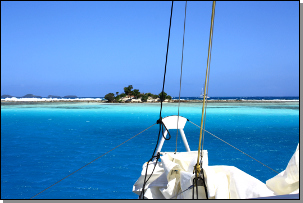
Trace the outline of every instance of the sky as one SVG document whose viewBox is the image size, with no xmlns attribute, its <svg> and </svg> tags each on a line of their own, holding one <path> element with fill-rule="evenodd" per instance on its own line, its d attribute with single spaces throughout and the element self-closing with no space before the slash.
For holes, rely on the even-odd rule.
<svg viewBox="0 0 303 203">
<path fill-rule="evenodd" d="M 104 1 L 30 1 L 1 1 L 1 95 L 6 94 L 19 97 L 30 94 L 46 97 L 50 95 L 64 96 L 73 95 L 80 97 L 103 97 L 108 93 L 122 93 L 124 87 L 131 85 L 142 93 L 159 94 L 162 90 L 171 6 L 171 2 L 165 1 L 124 2 Z M 212 97 L 222 96 L 299 96 L 299 1 L 218 1 L 216 4 L 213 41 L 211 56 L 208 96 Z M 211 1 L 194 1 L 187 4 L 181 97 L 198 97 L 204 85 L 206 69 L 212 5 Z M 174 97 L 179 96 L 185 5 L 184 1 L 174 1 L 165 86 L 164 92 Z"/>
</svg>

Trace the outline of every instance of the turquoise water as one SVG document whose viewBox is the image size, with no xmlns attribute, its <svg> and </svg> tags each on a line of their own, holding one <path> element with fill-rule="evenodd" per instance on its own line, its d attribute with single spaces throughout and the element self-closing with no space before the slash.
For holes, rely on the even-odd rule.
<svg viewBox="0 0 303 203">
<path fill-rule="evenodd" d="M 160 104 L 142 104 L 65 103 L 60 104 L 1 105 L 1 199 L 29 199 L 46 188 L 133 136 L 155 123 L 159 118 Z M 231 144 L 279 172 L 283 171 L 295 150 L 299 140 L 299 102 L 284 102 L 282 103 L 258 103 L 254 104 L 242 103 L 209 103 L 206 118 L 206 129 Z M 132 191 L 132 186 L 140 175 L 142 164 L 150 159 L 156 143 L 159 127 L 156 125 L 143 133 L 37 196 L 36 199 L 136 199 L 137 197 Z M 209 165 L 232 165 L 237 167 L 264 182 L 277 174 L 208 134 L 205 134 L 204 149 L 208 149 L 209 159 Z M 181 103 L 180 115 L 199 125 L 201 121 L 201 103 Z M 199 128 L 188 122 L 184 128 L 191 150 L 198 150 Z M 163 104 L 162 116 L 177 115 L 177 104 Z M 163 151 L 175 151 L 176 131 L 171 131 L 172 138 L 164 143 Z M 179 136 L 178 143 L 178 151 L 184 151 L 185 148 Z"/>
</svg>

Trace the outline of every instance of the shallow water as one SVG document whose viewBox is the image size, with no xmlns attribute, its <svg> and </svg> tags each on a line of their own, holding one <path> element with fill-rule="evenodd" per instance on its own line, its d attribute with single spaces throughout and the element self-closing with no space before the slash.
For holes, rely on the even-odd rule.
<svg viewBox="0 0 303 203">
<path fill-rule="evenodd" d="M 116 104 L 94 103 L 64 103 L 60 104 L 12 105 L 1 106 L 1 199 L 28 199 L 111 149 L 155 123 L 159 118 L 160 104 Z M 284 102 L 282 103 L 209 103 L 207 108 L 206 125 L 207 130 L 279 172 L 283 171 L 295 150 L 299 140 L 299 102 Z M 132 186 L 140 175 L 142 164 L 150 159 L 156 143 L 159 127 L 156 125 L 148 130 L 47 190 L 36 197 L 38 199 L 134 199 L 138 198 L 132 191 Z M 233 165 L 264 182 L 277 174 L 262 165 L 208 134 L 205 134 L 204 149 L 208 149 L 209 159 L 209 165 Z M 199 125 L 201 121 L 201 103 L 181 103 L 180 115 Z M 184 129 L 191 150 L 198 150 L 199 128 L 188 122 Z M 164 103 L 162 117 L 178 114 L 178 103 Z M 172 138 L 164 144 L 163 151 L 175 151 L 176 131 L 171 130 Z M 178 151 L 184 151 L 185 148 L 179 136 L 178 143 Z"/>
</svg>

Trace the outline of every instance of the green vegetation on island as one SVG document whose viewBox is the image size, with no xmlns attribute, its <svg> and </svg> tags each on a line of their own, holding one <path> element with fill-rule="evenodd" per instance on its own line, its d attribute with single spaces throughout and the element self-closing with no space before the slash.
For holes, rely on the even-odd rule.
<svg viewBox="0 0 303 203">
<path fill-rule="evenodd" d="M 108 102 L 119 102 L 117 103 L 125 102 L 129 102 L 133 101 L 138 102 L 147 102 L 147 100 L 157 101 L 158 98 L 158 101 L 163 100 L 161 101 L 170 100 L 173 98 L 171 96 L 164 92 L 162 96 L 162 92 L 159 94 L 145 93 L 141 93 L 138 88 L 133 90 L 133 86 L 131 85 L 127 86 L 129 87 L 124 87 L 124 92 L 120 94 L 118 93 L 120 92 L 116 92 L 116 96 L 114 93 L 109 93 L 104 96 L 104 97 L 107 101 Z"/>
</svg>

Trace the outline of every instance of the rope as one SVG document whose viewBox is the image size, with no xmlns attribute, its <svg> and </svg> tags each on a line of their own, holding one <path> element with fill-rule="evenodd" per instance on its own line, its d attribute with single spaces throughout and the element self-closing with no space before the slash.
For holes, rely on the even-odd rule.
<svg viewBox="0 0 303 203">
<path fill-rule="evenodd" d="M 153 125 L 152 125 L 139 133 L 132 137 L 115 147 L 103 154 L 97 158 L 90 162 L 73 172 L 68 175 L 55 183 L 42 191 L 30 198 L 31 199 L 32 199 L 45 191 L 50 188 L 62 181 L 68 177 L 79 171 L 90 164 L 94 162 L 100 158 L 104 156 L 110 152 L 124 144 L 137 136 L 147 130 L 155 125 L 154 123 Z"/>
<path fill-rule="evenodd" d="M 197 167 L 195 167 L 195 171 L 196 169 L 195 173 L 195 177 L 194 182 L 193 180 L 195 187 L 196 185 L 196 199 L 198 199 L 198 191 L 197 176 L 198 173 L 197 172 Z M 194 199 L 194 190 L 193 188 L 192 195 L 192 199 Z"/>
<path fill-rule="evenodd" d="M 211 133 L 208 131 L 204 129 L 203 130 L 208 133 L 214 137 L 227 144 L 235 149 L 239 151 L 245 155 L 260 163 L 264 166 L 265 166 L 278 174 L 280 173 L 276 171 L 265 164 L 256 159 L 249 155 L 237 148 L 227 142 Z M 201 128 L 201 127 L 194 123 L 190 121 L 189 122 L 191 123 L 200 128 Z"/>
<path fill-rule="evenodd" d="M 160 119 L 162 116 L 161 117 L 162 107 L 162 100 L 164 96 L 165 79 L 166 73 L 167 62 L 168 56 L 169 44 L 170 38 L 171 22 L 172 18 L 173 6 L 173 2 L 172 0 L 171 11 L 170 20 L 169 29 L 168 38 L 167 47 L 166 56 L 165 67 L 163 80 L 162 93 L 161 91 L 162 95 L 161 94 L 162 98 L 160 97 L 161 104 L 160 113 Z"/>
<path fill-rule="evenodd" d="M 210 70 L 211 58 L 212 45 L 213 37 L 213 33 L 211 36 L 211 45 L 209 59 L 209 70 L 207 84 L 206 97 L 205 112 L 205 121 L 206 119 L 206 114 L 207 110 L 208 98 L 207 100 L 209 85 L 209 80 L 210 72 L 211 68 Z M 202 147 L 201 151 L 203 151 L 204 141 L 204 137 L 205 131 L 203 131 L 202 142 Z M 201 161 L 202 159 L 203 155 L 201 152 Z M 204 122 L 204 126 L 203 129 L 205 129 L 205 123 L 207 122 Z M 214 30 L 214 24 L 212 29 Z M 215 11 L 214 14 L 215 16 Z"/>
<path fill-rule="evenodd" d="M 202 177 L 203 175 L 202 179 L 204 186 L 205 193 L 206 197 L 206 199 L 208 199 L 208 195 L 207 186 L 205 182 L 204 172 L 203 171 L 203 167 L 201 170 Z"/>
<path fill-rule="evenodd" d="M 187 189 L 186 189 L 183 191 L 182 191 L 174 196 L 169 199 L 172 199 L 183 193 L 188 190 L 192 188 L 193 188 L 194 185 L 189 186 Z"/>
<path fill-rule="evenodd" d="M 169 29 L 168 38 L 167 47 L 166 56 L 165 67 L 163 80 L 162 93 L 161 91 L 160 96 L 161 94 L 160 99 L 161 104 L 160 109 L 160 117 L 157 123 L 160 124 L 159 127 L 159 131 L 156 145 L 152 155 L 153 157 L 154 155 L 158 145 L 161 131 L 161 127 L 162 129 L 162 136 L 163 134 L 163 130 L 162 113 L 162 100 L 164 96 L 165 79 L 166 73 L 167 62 L 168 56 L 169 44 L 170 36 L 171 24 L 173 9 L 173 2 L 172 0 L 171 11 L 170 20 Z M 167 140 L 164 136 L 163 137 Z M 161 97 L 162 95 L 162 99 Z M 160 121 L 162 122 L 159 122 Z M 170 137 L 170 134 L 169 135 Z"/>
<path fill-rule="evenodd" d="M 186 0 L 185 9 L 184 25 L 183 39 L 182 52 L 181 67 L 180 82 L 179 95 L 178 110 L 177 126 L 176 142 L 176 146 L 175 153 L 177 152 L 177 145 L 178 133 L 179 127 L 178 129 L 179 117 L 180 101 L 181 90 L 182 74 L 183 60 L 184 44 L 185 31 L 186 19 L 187 1 Z"/>
<path fill-rule="evenodd" d="M 170 198 L 171 199 L 172 199 L 185 192 L 188 190 L 193 188 L 194 186 L 194 184 L 190 186 L 186 189 L 182 191 Z M 206 185 L 205 183 L 204 185 Z M 208 197 L 207 198 L 208 200 Z M 192 197 L 192 199 L 193 199 L 193 198 Z"/>
<path fill-rule="evenodd" d="M 163 122 L 162 118 L 161 117 L 158 121 L 157 119 L 157 124 L 159 124 L 163 127 L 161 128 L 162 130 L 162 135 L 165 140 L 170 140 L 171 136 L 169 131 Z M 167 138 L 165 137 L 163 132 L 164 130 L 163 129 L 165 128 L 169 136 L 169 138 Z M 153 155 L 155 153 L 154 151 Z"/>
<path fill-rule="evenodd" d="M 204 87 L 208 86 L 207 85 L 207 81 L 209 68 L 210 58 L 210 53 L 212 44 L 213 26 L 214 22 L 215 6 L 216 2 L 214 0 L 213 2 L 212 8 L 211 25 L 210 30 L 209 45 L 208 50 L 207 67 L 206 71 L 205 82 Z M 206 88 L 204 88 L 203 102 L 202 112 L 201 123 L 200 134 L 199 141 L 198 154 L 197 159 L 197 163 L 196 167 L 198 168 L 197 171 L 199 174 L 201 169 L 199 163 L 200 153 L 201 145 L 202 133 L 204 118 L 205 99 L 206 93 Z"/>
<path fill-rule="evenodd" d="M 147 176 L 145 175 L 143 184 L 141 192 L 139 196 L 141 199 L 141 196 L 143 200 L 144 198 L 144 191 L 146 183 L 147 183 L 153 174 L 157 164 L 160 157 L 160 153 L 158 152 L 157 156 L 153 156 L 147 163 L 146 167 L 146 171 L 145 174 L 147 174 L 149 164 L 150 160 L 151 162 L 153 158 L 156 157 L 156 162 L 155 164 L 152 172 L 147 180 L 146 179 Z"/>
<path fill-rule="evenodd" d="M 167 66 L 168 54 L 169 46 L 170 36 L 171 24 L 173 9 L 173 2 L 172 0 L 171 9 L 170 22 L 169 27 L 168 38 L 166 54 L 165 66 L 163 80 L 162 92 L 160 94 L 160 100 L 161 104 L 160 109 L 160 117 L 157 121 L 157 124 L 161 124 L 159 126 L 159 130 L 157 142 L 152 155 L 152 160 L 153 158 L 158 145 L 161 132 L 161 128 L 162 130 L 162 136 L 163 136 L 165 140 L 169 140 L 171 137 L 169 132 L 164 124 L 163 125 L 162 118 L 162 105 L 164 98 L 165 100 L 164 95 L 165 79 Z M 169 138 L 167 139 L 164 137 L 163 132 L 163 126 L 165 127 L 169 135 Z M 146 170 L 144 182 L 143 186 L 145 186 L 146 182 L 145 182 L 147 174 L 147 172 Z M 142 197 L 144 200 L 144 189 L 143 187 Z"/>
</svg>

